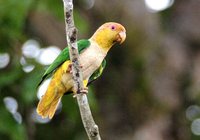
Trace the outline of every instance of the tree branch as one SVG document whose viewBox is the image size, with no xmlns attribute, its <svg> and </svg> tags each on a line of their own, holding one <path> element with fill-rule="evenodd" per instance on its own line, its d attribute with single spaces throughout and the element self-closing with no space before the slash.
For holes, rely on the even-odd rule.
<svg viewBox="0 0 200 140">
<path fill-rule="evenodd" d="M 77 30 L 74 24 L 73 11 L 73 0 L 63 0 L 64 6 L 65 21 L 66 29 L 66 37 L 69 48 L 70 55 L 70 59 L 72 63 L 72 70 L 74 82 L 74 86 L 77 94 L 76 96 L 83 124 L 87 133 L 89 140 L 101 140 L 99 133 L 98 127 L 95 123 L 93 118 L 91 112 L 86 94 L 82 94 L 81 91 L 84 87 L 83 83 L 82 74 L 80 69 L 79 60 L 79 55 L 77 47 Z"/>
</svg>

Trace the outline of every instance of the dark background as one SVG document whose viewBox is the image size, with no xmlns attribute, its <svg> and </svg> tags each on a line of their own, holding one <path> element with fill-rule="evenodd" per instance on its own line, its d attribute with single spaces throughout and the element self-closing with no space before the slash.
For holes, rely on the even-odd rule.
<svg viewBox="0 0 200 140">
<path fill-rule="evenodd" d="M 99 26 L 106 22 L 111 21 L 119 22 L 124 25 L 127 31 L 127 39 L 121 46 L 117 45 L 112 48 L 107 57 L 107 65 L 102 77 L 95 82 L 90 88 L 89 99 L 90 104 L 94 118 L 99 127 L 102 139 L 108 140 L 200 140 L 200 49 L 200 0 L 175 0 L 172 6 L 162 11 L 150 10 L 143 0 L 77 0 L 74 4 L 74 9 L 75 23 L 79 31 L 79 38 L 89 38 Z M 86 134 L 81 121 L 76 101 L 71 95 L 64 96 L 62 100 L 62 106 L 52 120 L 41 120 L 34 111 L 38 102 L 36 86 L 47 65 L 43 65 L 38 59 L 42 52 L 36 54 L 36 50 L 23 50 L 28 43 L 35 47 L 40 51 L 53 46 L 62 49 L 66 46 L 64 21 L 62 0 L 20 0 L 0 0 L 0 140 L 81 140 L 87 139 Z"/>
</svg>

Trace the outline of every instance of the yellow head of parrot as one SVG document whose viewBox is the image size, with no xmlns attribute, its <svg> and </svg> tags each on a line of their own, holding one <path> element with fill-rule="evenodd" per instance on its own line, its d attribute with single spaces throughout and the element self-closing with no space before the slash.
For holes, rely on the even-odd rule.
<svg viewBox="0 0 200 140">
<path fill-rule="evenodd" d="M 126 37 L 126 31 L 124 27 L 120 24 L 115 22 L 110 22 L 106 23 L 99 27 L 98 29 L 91 38 L 93 40 L 97 42 L 101 47 L 106 49 L 107 48 L 109 49 L 111 47 L 116 43 L 122 44 L 125 41 Z"/>
</svg>

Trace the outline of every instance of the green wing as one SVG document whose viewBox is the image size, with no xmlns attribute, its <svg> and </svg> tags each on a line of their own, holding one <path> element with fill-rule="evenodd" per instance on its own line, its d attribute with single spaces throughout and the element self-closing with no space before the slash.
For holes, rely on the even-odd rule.
<svg viewBox="0 0 200 140">
<path fill-rule="evenodd" d="M 69 48 L 67 47 L 64 49 L 63 50 L 54 61 L 48 68 L 43 75 L 41 80 L 38 85 L 38 86 L 42 84 L 41 83 L 46 79 L 49 78 L 56 69 L 62 64 L 66 61 L 70 59 L 69 54 Z M 80 40 L 77 42 L 78 48 L 79 53 L 81 53 L 81 51 L 89 47 L 90 45 L 90 41 L 88 40 Z"/>
<path fill-rule="evenodd" d="M 103 72 L 104 69 L 106 65 L 106 60 L 104 59 L 102 63 L 98 69 L 91 75 L 89 79 L 88 84 L 89 85 L 98 78 L 100 77 Z"/>
</svg>

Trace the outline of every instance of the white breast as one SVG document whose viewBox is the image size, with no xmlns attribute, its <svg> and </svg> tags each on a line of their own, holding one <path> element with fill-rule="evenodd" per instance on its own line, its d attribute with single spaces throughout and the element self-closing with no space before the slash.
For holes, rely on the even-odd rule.
<svg viewBox="0 0 200 140">
<path fill-rule="evenodd" d="M 89 48 L 88 48 L 81 53 L 79 59 L 80 57 L 80 63 L 82 67 L 82 69 L 83 79 L 88 79 L 93 73 L 96 69 L 98 69 L 106 55 L 106 54 L 96 43 L 91 41 L 92 42 Z"/>
</svg>

